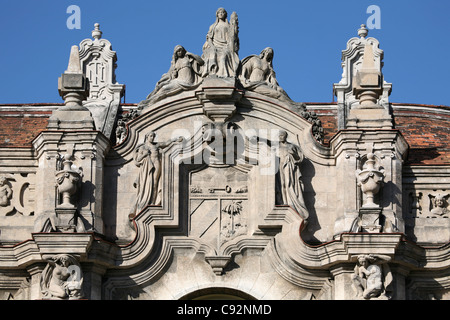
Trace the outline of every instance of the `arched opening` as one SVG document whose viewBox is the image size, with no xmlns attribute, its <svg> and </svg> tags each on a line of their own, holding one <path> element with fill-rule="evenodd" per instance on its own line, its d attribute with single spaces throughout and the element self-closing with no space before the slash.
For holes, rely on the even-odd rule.
<svg viewBox="0 0 450 320">
<path fill-rule="evenodd" d="M 211 288 L 206 288 L 198 290 L 192 292 L 187 294 L 180 298 L 180 300 L 257 300 L 256 298 L 244 292 L 234 289 L 228 288 L 215 287 Z"/>
</svg>

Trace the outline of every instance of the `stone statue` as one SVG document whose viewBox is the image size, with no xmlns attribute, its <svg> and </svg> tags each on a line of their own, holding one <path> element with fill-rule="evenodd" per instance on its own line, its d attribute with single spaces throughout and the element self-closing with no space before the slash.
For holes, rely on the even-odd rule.
<svg viewBox="0 0 450 320">
<path fill-rule="evenodd" d="M 134 161 L 137 167 L 139 167 L 139 174 L 133 185 L 137 190 L 135 202 L 132 208 L 131 213 L 132 216 L 136 215 L 148 205 L 159 205 L 161 202 L 160 196 L 161 158 L 161 154 L 160 150 L 166 148 L 175 142 L 180 142 L 184 139 L 182 137 L 162 143 L 158 143 L 154 141 L 156 133 L 151 131 L 145 135 L 144 143 L 137 146 L 134 152 Z"/>
<path fill-rule="evenodd" d="M 450 196 L 448 195 L 450 194 L 441 195 L 443 194 L 438 194 L 433 197 L 432 198 L 431 200 L 434 207 L 431 211 L 431 213 L 437 215 L 442 216 L 448 213 L 449 211 L 446 206 L 446 197 Z"/>
<path fill-rule="evenodd" d="M 204 63 L 203 59 L 199 56 L 189 52 L 181 45 L 177 45 L 174 49 L 174 51 L 169 71 L 163 75 L 156 85 L 154 91 L 149 94 L 143 104 L 146 104 L 158 101 L 164 98 L 178 93 L 184 90 L 190 90 L 196 88 L 202 82 L 201 74 Z"/>
<path fill-rule="evenodd" d="M 41 290 L 44 299 L 79 299 L 83 297 L 82 290 L 82 285 L 83 279 L 80 265 L 76 259 L 73 256 L 65 254 L 60 254 L 51 259 L 43 271 L 40 282 Z"/>
<path fill-rule="evenodd" d="M 393 279 L 390 269 L 387 263 L 391 258 L 385 255 L 371 254 L 364 254 L 356 256 L 358 262 L 355 268 L 352 277 L 352 283 L 356 293 L 356 299 L 390 299 L 386 294 Z"/>
<path fill-rule="evenodd" d="M 205 62 L 205 68 L 203 76 L 212 75 L 220 77 L 234 77 L 239 66 L 239 60 L 238 53 L 239 49 L 238 24 L 237 14 L 233 12 L 230 18 L 230 22 L 227 21 L 227 11 L 223 8 L 219 8 L 216 12 L 216 20 L 214 24 L 210 26 L 209 30 L 206 37 L 206 41 L 203 47 L 203 53 L 202 57 Z"/>
<path fill-rule="evenodd" d="M 127 133 L 126 125 L 125 121 L 121 118 L 120 117 L 117 121 L 117 124 L 115 132 L 116 136 L 116 145 L 120 144 L 121 143 L 125 140 Z"/>
<path fill-rule="evenodd" d="M 12 190 L 10 186 L 8 185 L 7 178 L 4 176 L 0 176 L 0 206 L 4 207 L 8 206 L 12 197 Z"/>
<path fill-rule="evenodd" d="M 306 208 L 303 196 L 303 186 L 301 180 L 302 175 L 300 169 L 300 164 L 305 159 L 300 147 L 286 141 L 288 135 L 286 131 L 280 129 L 279 138 L 279 154 L 280 162 L 279 173 L 280 177 L 279 181 L 282 198 L 282 204 L 287 204 L 294 208 L 301 216 L 305 221 L 309 218 L 309 214 Z"/>
<path fill-rule="evenodd" d="M 276 203 L 279 205 L 288 205 L 298 212 L 306 224 L 309 217 L 309 213 L 304 202 L 303 191 L 303 187 L 301 179 L 302 175 L 300 169 L 300 165 L 304 159 L 304 156 L 299 146 L 298 146 L 287 141 L 287 132 L 283 130 L 279 130 L 279 140 L 274 142 L 275 141 L 265 140 L 260 138 L 261 141 L 266 142 L 272 147 L 277 146 L 278 148 L 279 164 L 276 183 L 277 192 Z"/>
<path fill-rule="evenodd" d="M 274 52 L 272 48 L 268 47 L 263 49 L 259 55 L 252 55 L 243 59 L 241 70 L 239 77 L 244 88 L 248 90 L 257 92 L 278 99 L 292 101 L 287 94 L 279 85 L 276 79 L 276 75 L 273 66 L 273 60 Z"/>
</svg>

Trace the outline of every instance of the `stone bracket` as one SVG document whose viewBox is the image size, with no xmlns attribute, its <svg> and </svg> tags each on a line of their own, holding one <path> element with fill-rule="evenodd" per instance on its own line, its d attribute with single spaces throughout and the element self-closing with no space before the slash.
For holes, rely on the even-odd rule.
<svg viewBox="0 0 450 320">
<path fill-rule="evenodd" d="M 224 270 L 229 263 L 232 259 L 232 257 L 230 256 L 206 256 L 205 259 L 210 265 L 212 267 L 213 271 L 216 275 L 222 275 L 224 272 Z"/>
</svg>

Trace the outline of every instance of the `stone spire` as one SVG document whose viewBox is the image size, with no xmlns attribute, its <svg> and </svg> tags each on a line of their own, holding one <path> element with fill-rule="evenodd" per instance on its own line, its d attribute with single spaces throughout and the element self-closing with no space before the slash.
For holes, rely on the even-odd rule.
<svg viewBox="0 0 450 320">
<path fill-rule="evenodd" d="M 82 74 L 78 49 L 79 48 L 75 45 L 71 47 L 71 50 L 69 60 L 68 67 L 65 73 L 69 73 Z"/>
</svg>

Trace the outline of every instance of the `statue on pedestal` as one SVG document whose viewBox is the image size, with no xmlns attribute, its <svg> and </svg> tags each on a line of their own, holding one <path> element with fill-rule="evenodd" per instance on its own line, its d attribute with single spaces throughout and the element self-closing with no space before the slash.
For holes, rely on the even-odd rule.
<svg viewBox="0 0 450 320">
<path fill-rule="evenodd" d="M 219 8 L 216 12 L 216 20 L 214 24 L 210 26 L 209 30 L 206 37 L 206 41 L 203 47 L 203 53 L 202 57 L 205 62 L 205 68 L 203 76 L 212 75 L 220 77 L 234 77 L 239 66 L 239 61 L 238 52 L 239 48 L 238 27 L 238 20 L 237 15 L 234 11 L 230 18 L 230 22 L 227 21 L 227 11 L 223 8 Z"/>
</svg>

